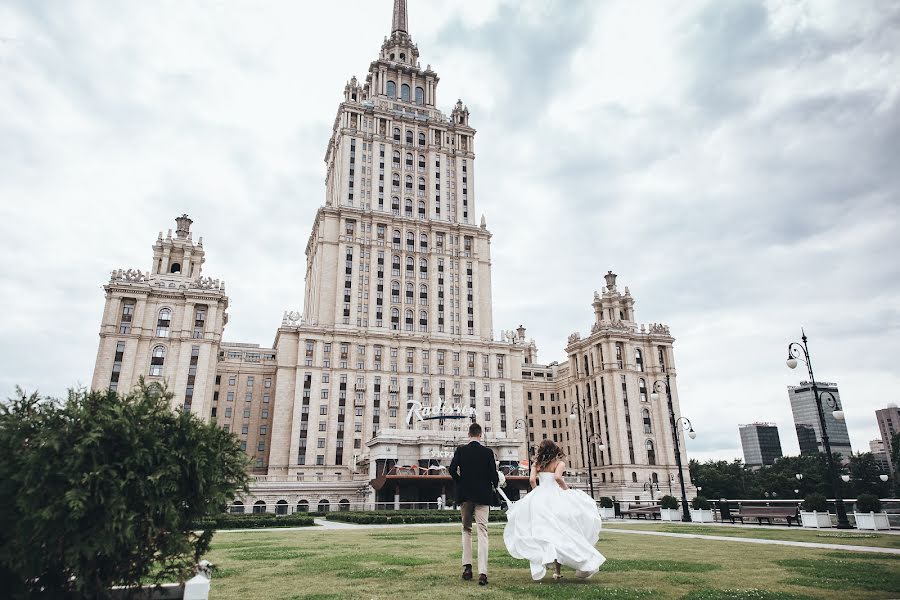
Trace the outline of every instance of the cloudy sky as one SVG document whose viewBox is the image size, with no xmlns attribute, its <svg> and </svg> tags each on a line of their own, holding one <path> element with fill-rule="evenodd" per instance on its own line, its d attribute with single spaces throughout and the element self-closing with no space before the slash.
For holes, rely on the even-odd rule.
<svg viewBox="0 0 900 600">
<path fill-rule="evenodd" d="M 896 1 L 687 1 L 409 0 L 410 30 L 426 62 L 440 74 L 439 106 L 446 111 L 461 97 L 478 131 L 476 201 L 492 232 L 495 329 L 526 325 L 545 362 L 563 359 L 567 334 L 590 330 L 592 295 L 612 268 L 636 298 L 638 321 L 668 323 L 674 332 L 682 408 L 700 434 L 688 447 L 693 457 L 740 457 L 738 423 L 777 421 L 786 454 L 798 452 L 785 388 L 801 376 L 783 366 L 787 344 L 807 328 L 818 378 L 839 383 L 855 450 L 878 435 L 873 410 L 900 400 L 900 10 Z M 206 273 L 227 281 L 231 304 L 226 340 L 271 344 L 284 309 L 299 309 L 303 298 L 304 250 L 316 209 L 324 200 L 323 156 L 345 82 L 354 74 L 362 78 L 390 28 L 391 1 L 263 2 L 216 0 L 125 2 L 0 0 L 0 310 L 0 395 L 9 396 L 16 384 L 55 395 L 91 378 L 103 301 L 102 285 L 115 267 L 149 268 L 152 241 L 185 211 L 207 248 Z"/>
</svg>

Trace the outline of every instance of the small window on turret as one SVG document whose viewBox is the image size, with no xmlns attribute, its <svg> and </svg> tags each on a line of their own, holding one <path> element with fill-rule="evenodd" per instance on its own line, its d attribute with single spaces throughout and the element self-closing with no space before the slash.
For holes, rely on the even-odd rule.
<svg viewBox="0 0 900 600">
<path fill-rule="evenodd" d="M 171 267 L 170 268 L 170 273 L 180 273 L 181 271 L 181 265 L 178 263 L 172 263 Z"/>
<path fill-rule="evenodd" d="M 396 98 L 396 85 L 394 81 L 387 81 L 387 93 L 388 97 L 392 98 Z M 393 55 L 391 57 L 393 60 Z"/>
<path fill-rule="evenodd" d="M 401 53 L 399 56 L 401 61 L 405 61 L 406 55 L 405 57 L 405 53 Z"/>
</svg>

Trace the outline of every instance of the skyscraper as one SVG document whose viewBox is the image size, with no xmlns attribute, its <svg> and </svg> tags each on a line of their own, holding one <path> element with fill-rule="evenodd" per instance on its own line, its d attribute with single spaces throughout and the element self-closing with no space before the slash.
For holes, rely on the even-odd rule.
<svg viewBox="0 0 900 600">
<path fill-rule="evenodd" d="M 676 469 L 668 402 L 650 399 L 654 381 L 671 381 L 673 414 L 680 415 L 672 336 L 666 325 L 637 323 L 630 289 L 619 290 L 610 270 L 603 291 L 594 293 L 589 334 L 570 334 L 564 362 L 538 365 L 535 342 L 525 340 L 525 327 L 494 333 L 491 293 L 491 235 L 483 215 L 476 218 L 475 135 L 467 106 L 458 99 L 447 115 L 438 108 L 438 74 L 428 65 L 423 69 L 408 29 L 406 0 L 394 0 L 390 33 L 361 81 L 354 76 L 345 84 L 326 150 L 325 195 L 305 244 L 306 278 L 302 309 L 298 298 L 286 310 L 271 345 L 223 341 L 228 302 L 223 283 L 200 275 L 206 256 L 201 239 L 194 244 L 187 215 L 177 218 L 176 235 L 157 236 L 150 272 L 114 270 L 108 286 L 92 387 L 130 390 L 140 376 L 175 393 L 172 403 L 233 432 L 249 455 L 254 479 L 250 492 L 234 510 L 293 511 L 363 503 L 433 502 L 452 486 L 445 469 L 471 418 L 482 424 L 486 441 L 502 467 L 515 468 L 526 459 L 525 440 L 553 439 L 564 446 L 571 467 L 582 475 L 590 465 L 602 494 L 621 498 L 641 496 L 646 481 L 667 481 Z M 527 487 L 527 475 L 511 476 L 511 487 Z M 681 444 L 682 462 L 687 465 L 686 446 Z M 581 421 L 570 418 L 581 405 Z"/>
<path fill-rule="evenodd" d="M 810 382 L 802 382 L 797 386 L 788 386 L 788 394 L 802 454 L 813 452 L 824 452 L 820 422 L 816 403 Z M 827 431 L 832 452 L 839 453 L 845 458 L 849 458 L 852 452 L 848 431 L 844 420 L 837 420 L 832 414 L 834 410 L 842 409 L 837 383 L 817 382 L 818 393 L 830 392 L 837 401 L 837 406 L 833 408 L 823 401 L 823 409 Z M 808 433 L 811 426 L 814 438 Z"/>
<path fill-rule="evenodd" d="M 892 440 L 894 435 L 900 432 L 900 408 L 895 404 L 889 404 L 886 408 L 877 410 L 876 416 L 888 466 L 892 474 L 895 467 L 892 458 L 893 447 Z"/>
<path fill-rule="evenodd" d="M 776 425 L 771 423 L 753 423 L 739 426 L 744 458 L 744 463 L 749 466 L 760 466 L 773 464 L 776 459 L 782 456 L 779 433 Z"/>
</svg>

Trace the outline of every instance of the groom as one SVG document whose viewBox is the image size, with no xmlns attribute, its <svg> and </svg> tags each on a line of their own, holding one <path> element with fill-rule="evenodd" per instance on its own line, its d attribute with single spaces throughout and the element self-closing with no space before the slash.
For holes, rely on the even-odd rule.
<svg viewBox="0 0 900 600">
<path fill-rule="evenodd" d="M 469 443 L 456 449 L 450 467 L 450 473 L 456 484 L 457 498 L 461 506 L 463 555 L 462 556 L 463 569 L 462 579 L 472 580 L 472 544 L 471 533 L 473 518 L 477 525 L 479 585 L 487 585 L 488 547 L 488 532 L 487 528 L 489 508 L 493 500 L 493 489 L 499 482 L 494 453 L 482 444 L 482 428 L 478 423 L 472 423 L 469 428 Z"/>
</svg>

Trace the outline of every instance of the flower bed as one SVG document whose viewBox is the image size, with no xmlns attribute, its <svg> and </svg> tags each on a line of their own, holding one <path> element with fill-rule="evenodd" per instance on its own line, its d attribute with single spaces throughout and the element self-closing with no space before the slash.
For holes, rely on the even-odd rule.
<svg viewBox="0 0 900 600">
<path fill-rule="evenodd" d="M 458 511 L 436 511 L 422 510 L 420 511 L 378 511 L 356 512 L 333 512 L 328 514 L 326 518 L 330 520 L 358 524 L 416 524 L 439 523 L 456 523 L 460 521 L 460 515 Z M 489 511 L 489 522 L 506 522 L 506 513 L 500 511 Z"/>
<path fill-rule="evenodd" d="M 193 523 L 193 527 L 198 530 L 235 529 L 244 529 L 290 527 L 301 527 L 314 525 L 313 516 L 305 514 L 297 514 L 278 516 L 271 513 L 258 513 L 245 515 L 225 514 Z"/>
</svg>

